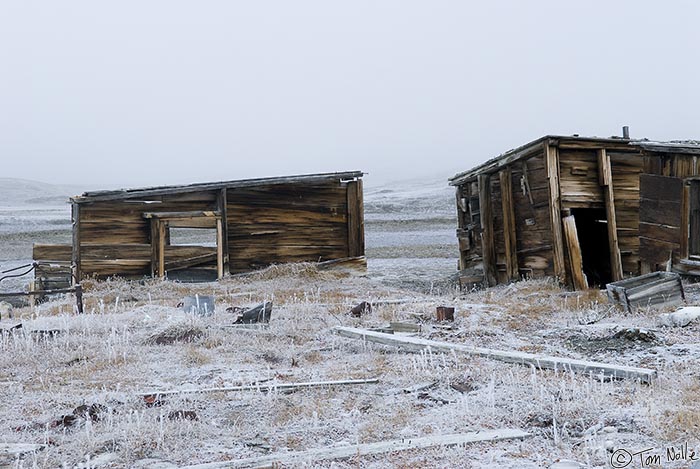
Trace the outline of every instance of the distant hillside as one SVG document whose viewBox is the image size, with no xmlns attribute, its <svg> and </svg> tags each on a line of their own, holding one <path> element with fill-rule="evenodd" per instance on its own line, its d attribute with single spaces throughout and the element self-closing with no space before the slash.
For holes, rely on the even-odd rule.
<svg viewBox="0 0 700 469">
<path fill-rule="evenodd" d="M 84 192 L 85 188 L 75 185 L 69 185 L 53 184 L 30 180 L 11 178 L 0 178 L 0 206 L 37 205 L 58 205 L 66 203 L 69 197 Z"/>
</svg>

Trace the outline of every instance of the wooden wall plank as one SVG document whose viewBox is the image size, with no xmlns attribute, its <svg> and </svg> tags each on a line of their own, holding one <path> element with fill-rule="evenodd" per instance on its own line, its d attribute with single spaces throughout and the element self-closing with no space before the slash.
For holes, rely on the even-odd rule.
<svg viewBox="0 0 700 469">
<path fill-rule="evenodd" d="M 518 280 L 519 274 L 517 252 L 517 237 L 515 223 L 514 204 L 512 195 L 512 170 L 508 167 L 500 171 L 499 175 L 500 181 L 503 224 L 505 246 L 505 252 L 506 274 L 509 280 Z"/>
<path fill-rule="evenodd" d="M 565 266 L 561 216 L 561 205 L 559 175 L 559 166 L 558 149 L 545 142 L 544 147 L 545 163 L 547 170 L 547 174 L 549 185 L 549 208 L 550 218 L 553 240 L 554 272 L 555 276 L 562 282 L 566 283 L 566 270 Z"/>
<path fill-rule="evenodd" d="M 486 174 L 478 175 L 479 192 L 480 214 L 480 220 L 482 228 L 482 258 L 485 282 L 488 286 L 492 286 L 496 285 L 498 281 L 497 277 L 496 256 L 494 242 L 494 236 L 492 208 L 490 176 Z"/>
<path fill-rule="evenodd" d="M 71 207 L 72 229 L 72 246 L 71 269 L 72 284 L 80 283 L 82 279 L 81 258 L 81 243 L 82 239 L 81 234 L 81 209 L 80 205 L 76 203 L 72 203 Z"/>
<path fill-rule="evenodd" d="M 618 239 L 615 200 L 613 184 L 612 170 L 610 160 L 605 149 L 600 149 L 597 154 L 598 166 L 598 175 L 599 183 L 603 188 L 603 192 L 605 203 L 610 260 L 612 281 L 620 281 L 623 277 L 622 263 Z"/>
</svg>

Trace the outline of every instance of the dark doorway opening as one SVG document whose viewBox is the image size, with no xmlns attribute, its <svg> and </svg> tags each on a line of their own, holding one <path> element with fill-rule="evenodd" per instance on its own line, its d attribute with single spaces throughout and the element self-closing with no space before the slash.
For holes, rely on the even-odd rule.
<svg viewBox="0 0 700 469">
<path fill-rule="evenodd" d="M 612 281 L 612 277 L 606 215 L 605 209 L 591 208 L 581 208 L 570 210 L 575 219 L 579 242 L 581 248 L 583 269 L 590 287 L 597 286 L 601 288 Z"/>
</svg>

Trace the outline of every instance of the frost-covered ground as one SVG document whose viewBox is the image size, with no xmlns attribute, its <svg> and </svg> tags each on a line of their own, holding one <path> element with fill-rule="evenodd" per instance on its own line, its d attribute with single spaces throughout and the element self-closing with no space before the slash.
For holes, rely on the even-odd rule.
<svg viewBox="0 0 700 469">
<path fill-rule="evenodd" d="M 518 428 L 533 434 L 529 439 L 359 457 L 343 461 L 309 461 L 297 464 L 313 467 L 537 468 L 568 458 L 589 467 L 610 467 L 610 456 L 653 448 L 647 455 L 661 455 L 661 465 L 644 467 L 690 467 L 689 461 L 667 463 L 666 447 L 685 444 L 700 451 L 700 416 L 698 371 L 700 324 L 668 329 L 657 325 L 658 310 L 624 314 L 611 308 L 600 291 L 568 293 L 547 280 L 528 281 L 471 293 L 455 291 L 447 281 L 456 263 L 447 233 L 453 233 L 449 190 L 412 186 L 402 192 L 392 188 L 366 189 L 367 248 L 371 263 L 367 277 L 349 277 L 303 265 L 279 266 L 246 276 L 203 285 L 156 281 L 85 283 L 85 315 L 76 315 L 70 296 L 32 308 L 16 308 L 14 319 L 0 319 L 0 391 L 0 451 L 4 442 L 45 444 L 44 449 L 20 458 L 0 456 L 0 467 L 172 467 L 342 445 L 502 428 Z M 331 335 L 332 326 L 380 327 L 394 320 L 421 324 L 420 337 L 457 343 L 654 368 L 660 375 L 651 385 L 543 370 L 458 355 L 412 354 Z M 378 384 L 308 389 L 291 393 L 254 391 L 179 394 L 154 405 L 137 394 L 145 392 L 345 379 L 378 378 Z M 269 329 L 254 330 L 230 327 L 235 315 L 225 311 L 228 306 L 251 307 L 266 300 L 275 302 Z M 217 312 L 211 317 L 188 316 L 177 305 L 185 296 L 197 293 L 215 295 Z M 438 305 L 455 306 L 457 320 L 448 326 L 433 321 Z M 375 303 L 372 312 L 358 319 L 348 315 L 349 308 L 362 300 Z M 697 304 L 700 288 L 686 285 L 688 303 Z M 614 336 L 627 328 L 644 328 L 652 333 Z M 185 339 L 168 344 L 158 343 L 179 335 Z M 404 392 L 417 384 L 426 389 Z M 643 467 L 636 459 L 626 467 Z"/>
</svg>

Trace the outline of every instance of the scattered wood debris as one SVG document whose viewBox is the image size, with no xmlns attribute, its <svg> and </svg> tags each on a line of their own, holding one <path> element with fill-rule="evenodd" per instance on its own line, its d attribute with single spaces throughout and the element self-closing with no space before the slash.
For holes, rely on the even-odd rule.
<svg viewBox="0 0 700 469">
<path fill-rule="evenodd" d="M 183 469 L 216 469 L 258 467 L 278 467 L 299 464 L 309 461 L 336 460 L 343 460 L 355 457 L 393 452 L 436 447 L 448 447 L 488 441 L 500 441 L 514 439 L 523 439 L 531 436 L 530 434 L 518 429 L 498 429 L 458 434 L 436 435 L 425 437 L 407 438 L 355 445 L 322 447 L 304 451 L 295 451 L 229 461 L 214 462 L 196 465 L 184 466 Z"/>
<path fill-rule="evenodd" d="M 454 321 L 454 317 L 455 307 L 439 306 L 436 309 L 436 317 L 437 321 Z"/>
<path fill-rule="evenodd" d="M 54 428 L 59 427 L 71 427 L 81 422 L 84 422 L 88 420 L 95 422 L 100 421 L 103 415 L 107 412 L 107 408 L 100 404 L 94 404 L 90 405 L 81 405 L 75 408 L 72 413 L 62 416 L 58 419 L 50 424 L 50 427 Z"/>
<path fill-rule="evenodd" d="M 366 301 L 362 301 L 362 302 L 353 307 L 350 311 L 349 314 L 354 317 L 360 317 L 364 315 L 372 313 L 372 305 Z"/>
<path fill-rule="evenodd" d="M 269 323 L 273 304 L 270 302 L 265 302 L 245 311 L 236 319 L 235 324 Z"/>
<path fill-rule="evenodd" d="M 192 410 L 178 410 L 172 411 L 168 414 L 168 419 L 172 421 L 183 420 L 197 421 L 199 418 L 196 412 Z"/>
<path fill-rule="evenodd" d="M 419 383 L 409 387 L 403 389 L 404 394 L 405 393 L 412 393 L 425 391 L 434 387 L 439 383 L 436 381 L 431 382 Z"/>
<path fill-rule="evenodd" d="M 397 332 L 402 332 L 417 333 L 421 331 L 421 325 L 412 323 L 402 322 L 390 322 L 389 326 L 392 331 Z"/>
<path fill-rule="evenodd" d="M 38 451 L 43 450 L 46 446 L 42 444 L 18 443 L 0 443 L 0 455 L 10 455 L 15 457 L 37 452 Z"/>
<path fill-rule="evenodd" d="M 205 335 L 205 333 L 201 328 L 185 325 L 175 325 L 159 333 L 150 336 L 146 341 L 147 344 L 152 345 L 171 345 L 177 343 L 188 343 L 197 340 Z"/>
<path fill-rule="evenodd" d="M 656 371 L 651 369 L 608 364 L 596 362 L 531 354 L 526 352 L 506 351 L 435 341 L 413 337 L 402 337 L 354 328 L 337 326 L 331 330 L 342 337 L 355 339 L 398 347 L 404 350 L 415 352 L 426 350 L 448 353 L 454 352 L 474 356 L 478 356 L 506 362 L 534 366 L 538 368 L 580 372 L 618 379 L 624 378 L 637 379 L 644 383 L 649 383 L 656 375 Z"/>
<path fill-rule="evenodd" d="M 638 308 L 654 306 L 658 307 L 678 304 L 684 301 L 685 296 L 680 276 L 676 273 L 668 272 L 654 272 L 649 274 L 613 282 L 606 285 L 607 293 L 610 302 L 617 305 L 627 312 L 632 312 Z"/>
</svg>

